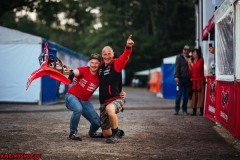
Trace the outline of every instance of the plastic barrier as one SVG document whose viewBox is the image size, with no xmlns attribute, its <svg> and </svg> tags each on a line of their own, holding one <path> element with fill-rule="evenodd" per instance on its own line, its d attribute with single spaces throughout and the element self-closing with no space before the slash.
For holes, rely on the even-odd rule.
<svg viewBox="0 0 240 160">
<path fill-rule="evenodd" d="M 149 83 L 150 91 L 154 93 L 158 93 L 161 92 L 161 73 L 160 71 L 157 71 L 150 73 L 150 78 Z"/>
<path fill-rule="evenodd" d="M 234 82 L 221 81 L 217 81 L 216 90 L 216 120 L 232 133 L 233 132 L 235 115 L 234 110 L 235 106 L 234 105 Z"/>
<path fill-rule="evenodd" d="M 216 110 L 216 83 L 215 76 L 207 76 L 206 79 L 207 83 L 206 81 L 206 86 L 205 101 L 204 116 L 215 122 L 216 118 L 215 116 Z"/>
</svg>

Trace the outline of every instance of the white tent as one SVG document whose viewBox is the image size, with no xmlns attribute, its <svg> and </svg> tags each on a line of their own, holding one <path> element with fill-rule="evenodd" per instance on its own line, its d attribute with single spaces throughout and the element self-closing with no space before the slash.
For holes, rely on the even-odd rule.
<svg viewBox="0 0 240 160">
<path fill-rule="evenodd" d="M 158 67 L 154 68 L 146 70 L 138 71 L 133 74 L 136 76 L 150 76 L 148 75 L 152 72 L 159 71 L 161 71 L 161 67 Z"/>
<path fill-rule="evenodd" d="M 45 76 L 41 78 L 34 80 L 26 92 L 26 86 L 28 78 L 32 72 L 40 67 L 38 57 L 42 51 L 42 47 L 44 42 L 48 42 L 49 53 L 54 55 L 58 57 L 63 60 L 67 65 L 71 65 L 72 69 L 78 66 L 87 65 L 87 59 L 83 56 L 64 47 L 55 43 L 46 40 L 40 37 L 21 32 L 16 30 L 7 28 L 0 26 L 0 71 L 1 75 L 0 80 L 0 102 L 24 102 L 37 103 L 52 102 L 57 100 L 56 91 L 57 81 Z M 61 92 L 65 91 L 67 86 L 62 86 L 64 87 L 60 87 Z"/>
<path fill-rule="evenodd" d="M 1 75 L 0 80 L 0 101 L 3 102 L 38 102 L 40 99 L 40 79 L 37 79 L 27 92 L 26 90 L 26 85 L 28 76 L 35 70 L 39 67 L 39 63 L 37 58 L 40 54 L 42 50 L 42 38 L 14 30 L 3 27 L 0 26 L 0 71 Z"/>
<path fill-rule="evenodd" d="M 150 74 L 150 70 L 143 70 L 141 71 L 135 72 L 134 75 L 137 76 L 148 76 Z"/>
<path fill-rule="evenodd" d="M 150 69 L 150 73 L 155 72 L 161 72 L 161 67 L 158 67 Z"/>
</svg>

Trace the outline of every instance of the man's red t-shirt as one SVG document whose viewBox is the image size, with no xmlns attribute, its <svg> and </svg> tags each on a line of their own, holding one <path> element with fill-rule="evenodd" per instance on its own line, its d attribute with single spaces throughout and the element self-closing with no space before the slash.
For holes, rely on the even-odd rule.
<svg viewBox="0 0 240 160">
<path fill-rule="evenodd" d="M 81 100 L 85 101 L 89 101 L 92 95 L 99 85 L 99 75 L 97 74 L 95 75 L 91 74 L 90 69 L 90 67 L 84 66 L 86 67 L 81 67 L 77 68 L 79 71 L 79 76 L 77 77 L 75 77 L 75 81 L 74 85 L 69 88 L 68 93 L 75 95 L 75 96 Z"/>
</svg>

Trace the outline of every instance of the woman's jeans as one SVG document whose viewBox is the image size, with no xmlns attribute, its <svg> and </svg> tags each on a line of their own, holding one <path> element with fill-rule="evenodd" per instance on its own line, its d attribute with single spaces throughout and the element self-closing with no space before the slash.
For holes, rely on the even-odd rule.
<svg viewBox="0 0 240 160">
<path fill-rule="evenodd" d="M 182 96 L 183 93 L 183 99 L 182 108 L 183 112 L 187 112 L 187 108 L 188 100 L 190 95 L 191 87 L 191 82 L 190 78 L 179 78 L 179 83 L 178 81 L 179 88 L 178 92 L 177 90 L 175 105 L 175 111 L 178 112 L 179 112 L 180 108 L 180 104 Z"/>
<path fill-rule="evenodd" d="M 70 133 L 76 132 L 79 130 L 77 130 L 81 115 L 82 115 L 91 123 L 89 132 L 88 134 L 90 135 L 96 133 L 100 126 L 100 118 L 93 106 L 90 102 L 80 100 L 78 98 L 71 94 L 66 94 L 65 99 L 65 104 L 68 109 L 72 111 L 73 111 L 70 122 Z"/>
</svg>

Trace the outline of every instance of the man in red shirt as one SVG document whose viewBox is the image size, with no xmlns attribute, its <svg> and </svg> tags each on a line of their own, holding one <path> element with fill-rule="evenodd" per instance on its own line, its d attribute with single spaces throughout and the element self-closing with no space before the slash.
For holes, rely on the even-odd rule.
<svg viewBox="0 0 240 160">
<path fill-rule="evenodd" d="M 132 38 L 132 34 L 128 38 L 126 46 L 123 53 L 122 54 L 119 58 L 114 59 L 114 54 L 113 50 L 110 46 L 106 46 L 102 49 L 102 53 L 103 63 L 100 68 L 100 79 L 99 94 L 99 98 L 101 106 L 100 109 L 101 127 L 103 132 L 103 136 L 105 137 L 109 137 L 106 141 L 106 143 L 116 143 L 118 142 L 118 138 L 124 135 L 124 134 L 123 130 L 118 129 L 118 120 L 117 113 L 118 113 L 123 110 L 123 106 L 125 102 L 125 100 L 121 98 L 120 93 L 122 89 L 122 77 L 121 72 L 124 68 L 130 57 L 130 55 L 132 51 L 132 47 L 134 43 L 131 38 Z"/>
<path fill-rule="evenodd" d="M 77 130 L 81 115 L 82 115 L 91 123 L 89 132 L 88 133 L 90 137 L 95 138 L 101 138 L 103 134 L 97 134 L 97 130 L 99 129 L 100 125 L 100 118 L 93 106 L 89 101 L 92 95 L 99 85 L 99 77 L 98 70 L 101 64 L 101 56 L 98 54 L 92 54 L 89 59 L 89 66 L 85 66 L 77 68 L 72 71 L 72 76 L 71 81 L 75 75 L 75 79 L 74 83 L 69 89 L 65 97 L 65 103 L 67 108 L 73 112 L 70 122 L 70 132 L 69 139 L 82 141 L 81 136 L 77 136 Z"/>
</svg>

